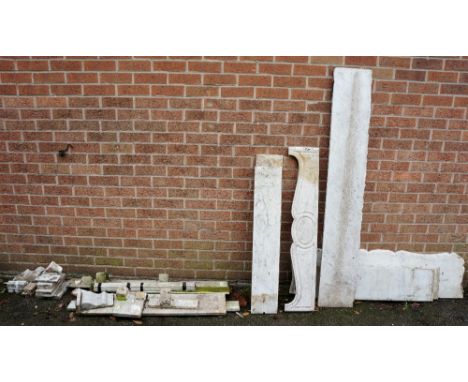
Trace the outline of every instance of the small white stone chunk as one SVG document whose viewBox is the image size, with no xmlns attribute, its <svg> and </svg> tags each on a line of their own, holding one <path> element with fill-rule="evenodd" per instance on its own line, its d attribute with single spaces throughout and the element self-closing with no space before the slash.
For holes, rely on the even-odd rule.
<svg viewBox="0 0 468 382">
<path fill-rule="evenodd" d="M 240 305 L 238 300 L 235 300 L 231 301 L 226 301 L 226 308 L 227 312 L 239 312 L 240 310 Z"/>
<path fill-rule="evenodd" d="M 319 149 L 307 147 L 289 147 L 289 154 L 296 158 L 299 166 L 298 177 L 292 208 L 292 215 L 294 220 L 292 226 L 291 231 L 293 242 L 291 246 L 291 256 L 294 280 L 296 289 L 295 298 L 289 303 L 285 305 L 285 311 L 289 312 L 294 311 L 313 311 L 315 308 L 316 286 L 317 230 L 318 212 L 318 186 L 319 164 Z"/>
<path fill-rule="evenodd" d="M 168 288 L 161 288 L 160 294 L 159 297 L 160 297 L 159 302 L 160 306 L 165 308 L 166 307 L 170 307 L 171 305 L 171 296 L 170 289 Z"/>
<path fill-rule="evenodd" d="M 117 317 L 140 318 L 142 314 L 146 301 L 142 299 L 137 299 L 135 293 L 129 293 L 126 300 L 122 301 L 116 300 L 112 309 L 112 314 Z"/>
<path fill-rule="evenodd" d="M 355 259 L 360 248 L 360 239 L 367 159 L 368 145 L 368 132 L 370 119 L 372 74 L 370 70 L 346 68 L 335 68 L 334 73 L 334 81 L 331 122 L 330 142 L 323 241 L 323 247 L 318 304 L 322 307 L 352 307 L 355 294 Z"/>
<path fill-rule="evenodd" d="M 366 267 L 395 268 L 430 269 L 436 271 L 439 275 L 438 289 L 435 298 L 463 298 L 463 288 L 462 283 L 465 270 L 464 267 L 464 259 L 456 253 L 450 253 L 426 254 L 403 251 L 376 250 L 368 251 L 361 249 L 358 255 L 357 268 L 356 272 L 358 276 L 357 281 L 359 288 L 360 278 L 366 271 Z"/>
<path fill-rule="evenodd" d="M 439 269 L 430 269 L 399 267 L 392 266 L 388 267 L 372 266 L 360 266 L 356 278 L 356 291 L 355 300 L 362 300 L 387 301 L 416 301 L 423 302 L 432 301 L 437 298 L 437 294 L 439 286 Z"/>
<path fill-rule="evenodd" d="M 257 155 L 255 171 L 254 204 L 253 243 L 252 279 L 251 310 L 252 314 L 277 314 L 278 306 L 280 244 L 281 214 L 282 163 L 284 158 L 279 155 Z"/>
<path fill-rule="evenodd" d="M 85 310 L 93 309 L 98 308 L 109 307 L 114 305 L 114 295 L 110 293 L 103 292 L 99 294 L 84 290 L 80 289 L 76 289 L 71 293 L 77 297 L 76 303 L 76 307 Z"/>
</svg>

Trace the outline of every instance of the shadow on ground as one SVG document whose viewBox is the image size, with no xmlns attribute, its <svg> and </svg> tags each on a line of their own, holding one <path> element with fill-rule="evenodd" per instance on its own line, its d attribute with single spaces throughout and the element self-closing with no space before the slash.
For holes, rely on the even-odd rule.
<svg viewBox="0 0 468 382">
<path fill-rule="evenodd" d="M 234 313 L 229 313 L 225 316 L 213 317 L 144 317 L 138 320 L 124 319 L 118 319 L 106 316 L 102 317 L 81 316 L 72 314 L 66 310 L 66 305 L 73 299 L 69 291 L 61 300 L 50 300 L 27 297 L 6 293 L 0 294 L 0 325 L 98 325 L 102 326 L 119 325 L 156 325 L 161 326 L 184 325 L 189 326 L 202 325 L 231 326 L 243 325 L 252 326 L 281 325 L 388 325 L 468 325 L 468 298 L 460 299 L 448 299 L 440 300 L 430 303 L 363 302 L 355 301 L 354 308 L 338 309 L 328 308 L 309 313 L 287 313 L 281 312 L 275 315 L 249 315 L 247 310 L 243 309 L 243 318 Z M 282 295 L 280 299 L 280 311 L 285 302 L 289 301 L 290 296 Z"/>
</svg>

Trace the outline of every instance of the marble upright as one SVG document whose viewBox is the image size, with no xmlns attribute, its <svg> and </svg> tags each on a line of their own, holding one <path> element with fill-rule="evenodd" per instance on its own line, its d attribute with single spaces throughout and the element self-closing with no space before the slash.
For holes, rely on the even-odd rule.
<svg viewBox="0 0 468 382">
<path fill-rule="evenodd" d="M 363 201 L 366 174 L 368 143 L 368 135 L 371 107 L 371 92 L 372 74 L 371 70 L 347 68 L 335 68 L 334 75 L 328 173 L 321 268 L 318 304 L 322 307 L 352 307 L 355 294 L 355 260 L 360 248 L 360 241 Z"/>
<path fill-rule="evenodd" d="M 257 155 L 255 171 L 254 198 L 253 248 L 251 310 L 252 314 L 277 314 L 278 306 L 280 244 L 281 214 L 282 163 L 284 158 L 279 155 Z"/>
<path fill-rule="evenodd" d="M 285 305 L 285 311 L 290 312 L 296 311 L 298 312 L 311 311 L 315 310 L 316 286 L 317 237 L 318 207 L 318 187 L 319 165 L 319 149 L 308 147 L 289 147 L 289 154 L 297 159 L 299 169 L 297 183 L 292 206 L 292 212 L 293 222 L 291 230 L 293 242 L 290 249 L 295 287 L 295 296 L 292 302 Z"/>
</svg>

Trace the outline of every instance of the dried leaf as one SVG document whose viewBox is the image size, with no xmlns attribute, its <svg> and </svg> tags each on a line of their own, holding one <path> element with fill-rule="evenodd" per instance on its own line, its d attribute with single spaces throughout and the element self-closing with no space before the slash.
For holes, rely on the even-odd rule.
<svg viewBox="0 0 468 382">
<path fill-rule="evenodd" d="M 55 307 L 55 311 L 59 311 L 62 310 L 62 309 L 64 305 L 65 304 L 61 303 L 59 304 Z"/>
</svg>

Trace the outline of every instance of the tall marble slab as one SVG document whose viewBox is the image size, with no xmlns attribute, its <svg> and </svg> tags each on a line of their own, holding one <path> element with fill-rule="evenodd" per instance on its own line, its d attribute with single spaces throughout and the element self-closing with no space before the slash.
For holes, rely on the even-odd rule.
<svg viewBox="0 0 468 382">
<path fill-rule="evenodd" d="M 295 287 L 295 296 L 292 302 L 285 305 L 285 311 L 290 312 L 294 311 L 301 312 L 315 310 L 316 284 L 317 235 L 318 209 L 318 187 L 319 165 L 319 149 L 307 147 L 289 147 L 289 154 L 297 159 L 299 168 L 296 188 L 292 206 L 292 212 L 293 222 L 291 230 L 293 242 L 290 249 Z"/>
<path fill-rule="evenodd" d="M 368 133 L 371 109 L 371 94 L 372 74 L 370 70 L 346 68 L 335 68 L 334 75 L 328 173 L 321 268 L 318 305 L 322 307 L 352 307 L 355 294 L 355 275 L 354 271 L 355 259 L 359 251 L 364 190 L 365 185 L 368 145 Z"/>
<path fill-rule="evenodd" d="M 281 209 L 282 169 L 283 157 L 279 155 L 257 155 L 255 171 L 254 200 L 253 245 L 252 277 L 251 314 L 277 314 L 278 304 L 280 247 Z"/>
</svg>

